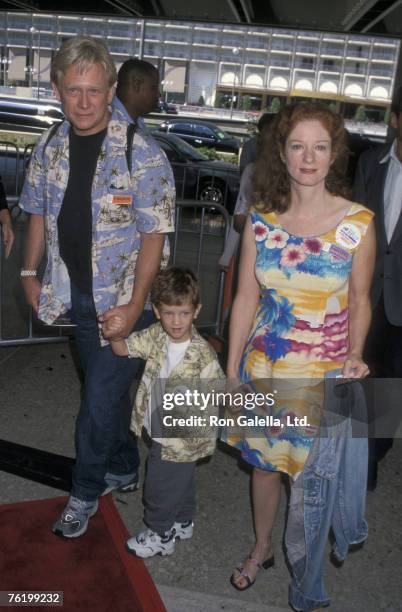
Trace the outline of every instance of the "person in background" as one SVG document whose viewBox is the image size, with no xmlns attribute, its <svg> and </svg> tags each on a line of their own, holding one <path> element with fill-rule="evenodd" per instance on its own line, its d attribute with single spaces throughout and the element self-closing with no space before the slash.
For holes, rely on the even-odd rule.
<svg viewBox="0 0 402 612">
<path fill-rule="evenodd" d="M 0 176 L 0 224 L 2 235 L 2 240 L 4 244 L 4 250 L 6 260 L 8 258 L 11 252 L 14 241 L 14 234 L 12 226 L 12 221 L 7 202 L 6 195 L 3 183 Z"/>
<path fill-rule="evenodd" d="M 358 162 L 354 186 L 354 198 L 375 212 L 375 218 L 377 247 L 376 262 L 371 293 L 373 312 L 373 319 L 367 342 L 366 358 L 374 375 L 378 378 L 402 378 L 402 186 L 402 86 L 397 91 L 391 104 L 390 123 L 395 132 L 395 137 L 391 143 L 368 150 L 361 155 Z M 377 483 L 378 463 L 393 445 L 393 436 L 400 419 L 400 406 L 395 406 L 395 400 L 389 406 L 388 433 L 386 437 L 370 439 L 369 474 L 368 489 L 375 490 Z M 387 391 L 386 387 L 379 393 L 382 398 Z"/>
<path fill-rule="evenodd" d="M 245 151 L 246 158 L 251 160 L 241 171 L 241 177 L 238 195 L 233 215 L 232 223 L 230 229 L 225 245 L 224 251 L 219 261 L 220 268 L 227 270 L 230 264 L 232 257 L 236 253 L 241 235 L 243 231 L 250 208 L 253 202 L 253 187 L 252 182 L 255 165 L 261 145 L 275 116 L 273 113 L 266 113 L 259 118 L 258 127 L 259 132 L 256 137 L 247 142 L 245 146 L 251 141 L 254 141 L 249 151 Z M 241 164 L 244 157 L 241 156 Z"/>
<path fill-rule="evenodd" d="M 158 71 L 153 64 L 146 61 L 135 58 L 130 58 L 123 63 L 118 71 L 116 93 L 112 102 L 112 107 L 117 111 L 121 113 L 123 118 L 130 123 L 136 123 L 139 129 L 144 130 L 145 126 L 143 116 L 155 110 L 159 99 L 160 91 L 160 79 Z"/>
<path fill-rule="evenodd" d="M 241 233 L 243 231 L 252 200 L 252 176 L 254 164 L 250 162 L 247 166 L 241 177 L 239 191 L 229 232 L 225 243 L 225 247 L 221 257 L 218 263 L 222 269 L 227 270 L 231 262 L 232 258 L 236 253 L 238 248 Z"/>
<path fill-rule="evenodd" d="M 246 141 L 242 147 L 239 163 L 240 171 L 241 175 L 242 175 L 247 165 L 255 161 L 257 157 L 258 151 L 259 140 L 264 131 L 265 127 L 269 125 L 275 116 L 276 115 L 272 113 L 266 112 L 260 116 L 257 125 L 257 134 Z"/>
</svg>

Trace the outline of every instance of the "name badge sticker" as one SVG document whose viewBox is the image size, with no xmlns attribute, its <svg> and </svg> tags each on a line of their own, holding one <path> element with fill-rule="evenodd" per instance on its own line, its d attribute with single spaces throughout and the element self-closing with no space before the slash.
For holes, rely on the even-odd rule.
<svg viewBox="0 0 402 612">
<path fill-rule="evenodd" d="M 351 223 L 343 223 L 336 229 L 335 239 L 338 244 L 343 247 L 349 249 L 353 249 L 360 243 L 361 239 L 361 233 L 358 227 Z"/>
<path fill-rule="evenodd" d="M 133 199 L 132 195 L 127 194 L 123 195 L 112 194 L 108 194 L 107 199 L 108 197 L 108 203 L 113 205 L 122 206 L 128 206 L 132 204 Z"/>
<path fill-rule="evenodd" d="M 351 254 L 347 251 L 340 247 L 334 244 L 332 244 L 329 250 L 329 255 L 333 262 L 347 261 L 351 259 Z"/>
</svg>

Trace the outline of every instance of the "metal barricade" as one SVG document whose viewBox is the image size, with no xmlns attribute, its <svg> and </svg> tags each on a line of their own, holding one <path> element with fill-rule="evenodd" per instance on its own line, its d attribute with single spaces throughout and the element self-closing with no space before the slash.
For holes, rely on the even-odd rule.
<svg viewBox="0 0 402 612">
<path fill-rule="evenodd" d="M 38 322 L 33 315 L 32 310 L 26 303 L 21 284 L 19 272 L 22 266 L 24 245 L 28 216 L 17 206 L 18 198 L 14 196 L 6 196 L 13 220 L 13 225 L 15 240 L 12 252 L 6 263 L 5 259 L 1 231 L 0 235 L 0 346 L 10 346 L 40 343 L 60 342 L 67 339 L 62 330 Z"/>
<path fill-rule="evenodd" d="M 219 269 L 218 262 L 225 246 L 230 224 L 230 216 L 224 207 L 216 203 L 191 200 L 179 200 L 176 204 L 176 214 L 175 232 L 171 237 L 171 264 L 191 268 L 200 278 L 203 307 L 197 321 L 197 325 L 202 331 L 219 336 L 220 330 L 225 273 Z M 0 346 L 12 346 L 39 343 L 59 342 L 68 339 L 66 328 L 45 325 L 39 322 L 26 304 L 21 285 L 19 274 L 23 259 L 23 249 L 27 225 L 28 215 L 17 207 L 17 198 L 7 197 L 14 221 L 14 229 L 16 238 L 12 254 L 5 263 L 1 234 L 0 242 Z"/>
<path fill-rule="evenodd" d="M 13 143 L 4 141 L 0 141 L 0 174 L 6 193 L 12 197 L 18 195 L 22 184 L 23 172 L 23 168 L 21 163 L 22 159 L 19 147 Z"/>
<path fill-rule="evenodd" d="M 225 279 L 225 271 L 219 268 L 218 262 L 224 250 L 230 226 L 230 217 L 226 209 L 221 205 L 208 202 L 202 202 L 191 200 L 179 200 L 176 205 L 175 231 L 171 245 L 173 265 L 191 268 L 199 279 L 201 287 L 201 297 L 203 306 L 197 321 L 197 327 L 214 335 L 219 335 L 221 331 L 221 321 L 224 285 Z"/>
</svg>

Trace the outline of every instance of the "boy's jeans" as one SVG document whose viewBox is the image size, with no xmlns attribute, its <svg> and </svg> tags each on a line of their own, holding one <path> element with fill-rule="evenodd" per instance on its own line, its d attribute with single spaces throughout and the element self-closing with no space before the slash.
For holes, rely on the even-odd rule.
<svg viewBox="0 0 402 612">
<path fill-rule="evenodd" d="M 195 488 L 195 468 L 196 462 L 175 462 L 163 460 L 161 456 L 162 448 L 160 443 L 153 441 L 149 452 L 144 494 L 144 521 L 149 528 L 162 536 L 169 531 L 175 522 L 184 523 L 193 520 L 196 511 Z"/>
</svg>

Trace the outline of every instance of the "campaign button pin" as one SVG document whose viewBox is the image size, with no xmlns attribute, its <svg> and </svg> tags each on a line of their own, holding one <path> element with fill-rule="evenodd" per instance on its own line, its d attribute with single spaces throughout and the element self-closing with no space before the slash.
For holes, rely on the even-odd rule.
<svg viewBox="0 0 402 612">
<path fill-rule="evenodd" d="M 358 227 L 351 223 L 343 223 L 336 229 L 335 239 L 337 243 L 341 246 L 349 249 L 353 249 L 355 247 L 360 243 L 361 239 L 361 233 Z"/>
</svg>

